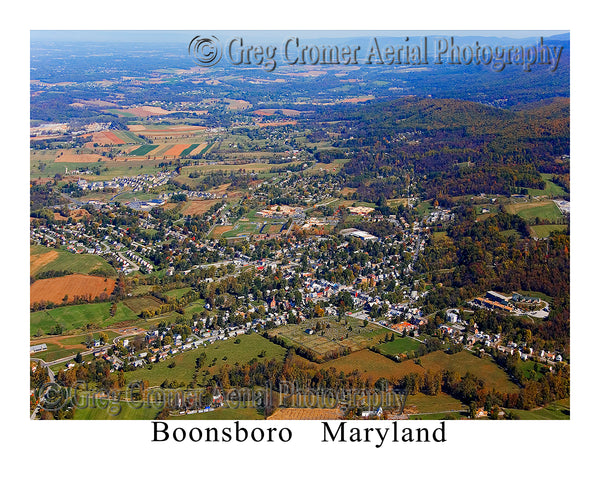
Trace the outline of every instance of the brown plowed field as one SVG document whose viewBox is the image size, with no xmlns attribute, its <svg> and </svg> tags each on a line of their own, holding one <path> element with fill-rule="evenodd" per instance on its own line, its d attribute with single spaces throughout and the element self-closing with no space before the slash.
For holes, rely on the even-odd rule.
<svg viewBox="0 0 600 480">
<path fill-rule="evenodd" d="M 282 408 L 275 411 L 272 415 L 267 418 L 267 420 L 337 420 L 343 417 L 342 411 L 339 409 L 317 408 Z"/>
<path fill-rule="evenodd" d="M 77 297 L 84 297 L 92 300 L 103 293 L 109 295 L 113 292 L 115 285 L 115 280 L 108 278 L 78 274 L 68 275 L 68 276 L 38 280 L 31 285 L 30 290 L 30 303 L 50 301 L 60 305 L 65 295 L 68 295 L 68 302 L 72 301 Z"/>
<path fill-rule="evenodd" d="M 42 254 L 32 255 L 30 257 L 30 274 L 34 275 L 44 266 L 58 258 L 58 252 L 54 251 L 50 251 Z"/>
<path fill-rule="evenodd" d="M 170 149 L 164 153 L 164 155 L 169 156 L 179 156 L 183 150 L 184 150 L 190 146 L 190 144 L 178 144 L 173 146 Z"/>
<path fill-rule="evenodd" d="M 95 163 L 99 161 L 104 161 L 108 158 L 97 154 L 85 154 L 67 153 L 63 153 L 65 154 L 56 157 L 55 162 L 58 163 Z"/>
<path fill-rule="evenodd" d="M 187 215 L 200 215 L 208 211 L 212 206 L 221 200 L 215 199 L 210 199 L 208 200 L 191 200 L 187 202 L 181 212 L 182 214 Z"/>
<path fill-rule="evenodd" d="M 121 145 L 125 143 L 123 140 L 116 136 L 115 132 L 109 131 L 102 131 L 98 132 L 94 132 L 92 135 L 92 141 L 99 144 L 104 145 Z"/>
</svg>

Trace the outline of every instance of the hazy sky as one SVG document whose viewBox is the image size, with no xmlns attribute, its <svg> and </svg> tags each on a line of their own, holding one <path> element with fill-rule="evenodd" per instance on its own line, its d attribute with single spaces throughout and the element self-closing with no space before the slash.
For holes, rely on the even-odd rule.
<svg viewBox="0 0 600 480">
<path fill-rule="evenodd" d="M 138 30 L 131 31 L 123 30 L 106 31 L 102 30 L 88 30 L 84 31 L 72 30 L 32 30 L 30 35 L 31 41 L 84 41 L 101 42 L 105 41 L 116 42 L 181 42 L 189 41 L 191 37 L 201 34 L 224 35 L 230 36 L 243 34 L 246 38 L 266 40 L 276 39 L 278 40 L 292 36 L 301 36 L 306 39 L 313 38 L 341 38 L 380 36 L 401 36 L 405 35 L 414 36 L 430 35 L 457 36 L 484 36 L 510 38 L 546 37 L 569 32 L 565 30 L 428 30 L 330 30 L 291 30 L 287 31 L 249 30 L 228 30 L 178 31 L 158 30 L 154 31 Z"/>
</svg>

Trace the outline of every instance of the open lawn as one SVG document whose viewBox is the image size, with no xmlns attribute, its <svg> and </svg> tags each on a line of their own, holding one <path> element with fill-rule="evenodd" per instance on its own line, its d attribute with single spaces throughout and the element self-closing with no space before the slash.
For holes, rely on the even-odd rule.
<svg viewBox="0 0 600 480">
<path fill-rule="evenodd" d="M 80 328 L 84 328 L 88 325 L 92 325 L 100 328 L 126 321 L 131 321 L 136 319 L 135 313 L 122 303 L 117 304 L 116 313 L 112 318 L 110 314 L 110 302 L 76 305 L 60 307 L 49 310 L 45 310 L 31 313 L 30 318 L 30 329 L 31 335 L 35 335 L 40 328 L 46 335 L 58 323 L 67 331 Z"/>
<path fill-rule="evenodd" d="M 209 372 L 207 376 L 198 375 L 198 383 L 202 384 L 210 379 L 212 375 L 219 372 L 222 365 L 227 364 L 232 365 L 236 363 L 245 364 L 254 358 L 260 361 L 274 358 L 282 360 L 286 350 L 257 334 L 239 336 L 240 343 L 236 344 L 234 339 L 218 341 L 208 346 L 190 350 L 175 355 L 157 364 L 151 364 L 152 369 L 148 369 L 149 366 L 133 371 L 125 373 L 127 382 L 142 380 L 148 380 L 150 385 L 160 385 L 164 380 L 183 382 L 187 385 L 192 380 L 192 376 L 195 370 L 195 360 L 202 353 L 206 353 L 206 361 L 201 371 Z M 172 362 L 176 365 L 172 368 L 167 367 Z M 264 350 L 264 357 L 258 357 Z"/>
<path fill-rule="evenodd" d="M 191 287 L 184 287 L 186 288 L 182 288 L 171 290 L 170 290 L 164 293 L 169 299 L 178 299 L 182 298 L 185 294 L 191 291 Z"/>
<path fill-rule="evenodd" d="M 205 311 L 204 304 L 205 306 L 206 301 L 203 299 L 193 302 L 186 306 L 184 310 L 186 315 L 192 315 L 195 313 L 200 313 Z"/>
<path fill-rule="evenodd" d="M 415 351 L 419 348 L 420 343 L 410 337 L 401 337 L 397 338 L 391 342 L 384 343 L 376 347 L 384 354 L 395 355 Z"/>
</svg>

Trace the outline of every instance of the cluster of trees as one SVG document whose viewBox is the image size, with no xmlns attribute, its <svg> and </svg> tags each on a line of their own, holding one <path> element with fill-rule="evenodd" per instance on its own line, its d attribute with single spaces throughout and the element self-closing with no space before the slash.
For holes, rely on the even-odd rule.
<svg viewBox="0 0 600 480">
<path fill-rule="evenodd" d="M 528 227 L 519 216 L 502 213 L 478 222 L 471 217 L 466 217 L 448 228 L 447 237 L 437 240 L 433 239 L 420 256 L 414 268 L 435 286 L 424 299 L 424 311 L 428 313 L 452 305 L 458 305 L 488 290 L 509 291 L 538 291 L 553 298 L 551 312 L 547 322 L 527 324 L 523 319 L 512 316 L 485 315 L 480 326 L 488 331 L 497 331 L 499 325 L 506 336 L 519 337 L 525 329 L 531 329 L 535 339 L 547 346 L 567 351 L 569 347 L 569 287 L 570 275 L 569 254 L 570 242 L 568 233 L 553 232 L 547 240 L 534 240 L 527 237 Z M 499 232 L 515 230 L 525 237 L 505 236 Z"/>
</svg>

